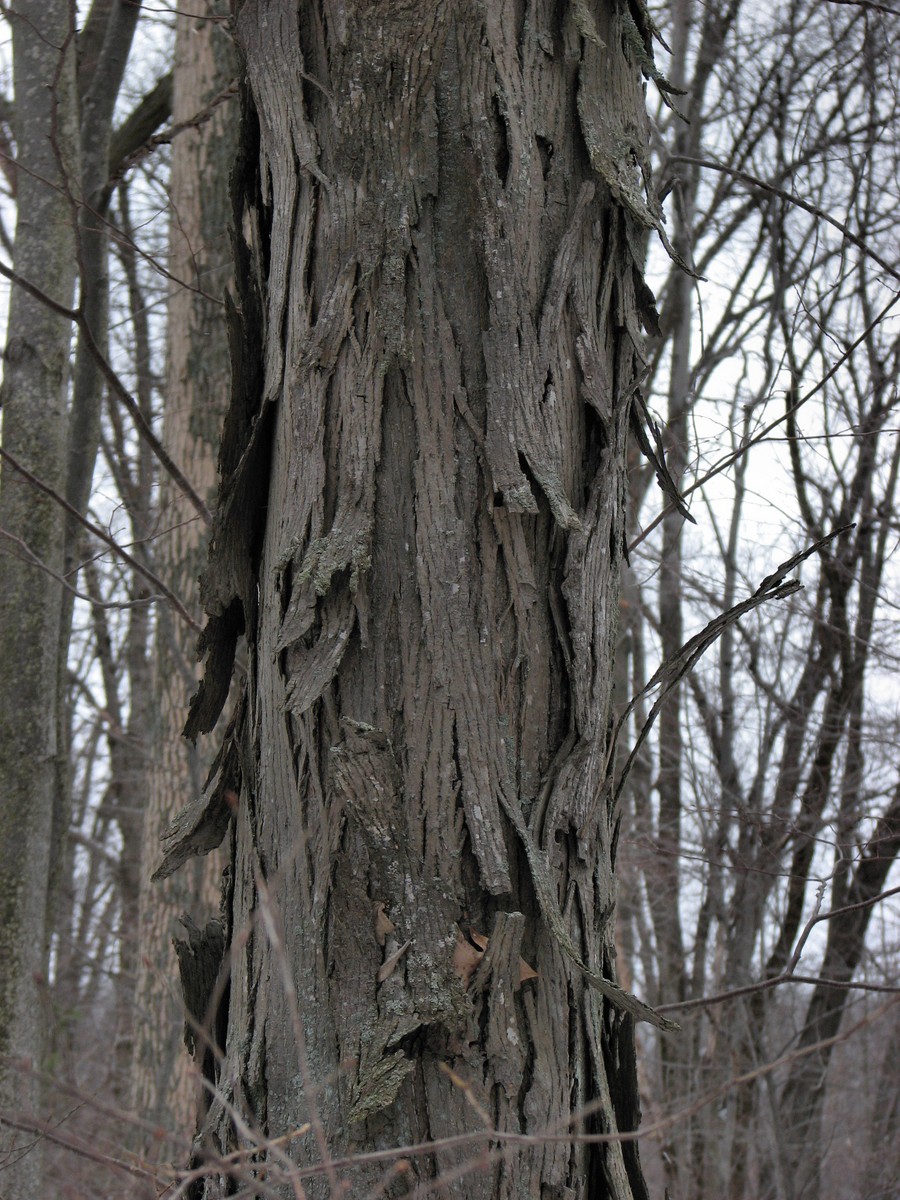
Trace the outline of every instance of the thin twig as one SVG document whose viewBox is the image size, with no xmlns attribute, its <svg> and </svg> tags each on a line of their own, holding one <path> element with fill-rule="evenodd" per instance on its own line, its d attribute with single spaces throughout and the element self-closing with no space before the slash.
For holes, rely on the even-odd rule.
<svg viewBox="0 0 900 1200">
<path fill-rule="evenodd" d="M 695 491 L 703 487 L 733 464 L 754 446 L 767 439 L 769 435 L 823 389 L 855 352 L 871 335 L 900 301 L 900 291 L 897 291 L 874 319 L 838 358 L 833 365 L 813 387 L 788 408 L 756 434 L 743 440 L 737 449 L 724 456 L 700 478 L 681 492 L 682 501 Z M 634 551 L 669 514 L 677 511 L 670 501 L 628 546 L 629 553 Z"/>
<path fill-rule="evenodd" d="M 859 249 L 896 280 L 900 282 L 900 269 L 883 258 L 871 246 L 855 233 L 845 224 L 820 207 L 743 170 L 709 159 L 683 155 L 672 155 L 670 161 L 694 166 L 723 173 L 775 196 L 821 220 L 838 230 L 844 238 Z"/>
<path fill-rule="evenodd" d="M 140 436 L 144 438 L 161 464 L 207 525 L 211 525 L 212 517 L 208 508 L 163 446 L 143 415 L 139 405 L 131 395 L 97 344 L 81 306 L 73 309 L 55 300 L 41 289 L 4 264 L 0 262 L 0 274 L 27 292 L 57 314 L 71 320 L 80 331 L 86 346 L 113 392 L 128 410 Z"/>
<path fill-rule="evenodd" d="M 126 601 L 100 601 L 77 589 L 67 579 L 47 565 L 39 556 L 34 553 L 24 540 L 14 535 L 5 529 L 0 528 L 0 536 L 18 546 L 24 558 L 41 571 L 59 583 L 74 596 L 96 607 L 107 609 L 127 609 L 153 603 L 167 599 L 162 595 L 150 595 Z"/>
<path fill-rule="evenodd" d="M 182 618 L 193 629 L 199 633 L 203 629 L 188 612 L 180 600 L 163 582 L 160 578 L 130 555 L 110 536 L 80 513 L 66 499 L 22 465 L 14 456 L 0 446 L 0 457 L 34 486 L 52 499 L 131 567 L 154 585 L 171 604 Z"/>
<path fill-rule="evenodd" d="M 865 982 L 844 981 L 814 976 L 798 975 L 787 971 L 778 976 L 724 992 L 680 1002 L 658 1005 L 657 1012 L 684 1011 L 691 1009 L 711 1007 L 789 983 L 795 983 L 833 988 L 837 990 L 855 990 L 900 995 L 900 985 L 876 984 Z"/>
</svg>

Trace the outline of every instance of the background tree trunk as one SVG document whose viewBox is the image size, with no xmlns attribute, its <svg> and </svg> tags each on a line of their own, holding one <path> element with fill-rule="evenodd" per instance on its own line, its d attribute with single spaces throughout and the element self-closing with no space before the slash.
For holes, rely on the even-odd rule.
<svg viewBox="0 0 900 1200">
<path fill-rule="evenodd" d="M 196 119 L 196 127 L 184 129 L 173 142 L 171 185 L 170 273 L 190 286 L 173 290 L 169 304 L 167 381 L 163 437 L 169 451 L 200 495 L 211 501 L 216 486 L 216 456 L 227 401 L 230 371 L 223 300 L 233 272 L 229 237 L 229 176 L 236 152 L 238 123 L 235 104 L 219 105 L 211 115 L 206 108 L 237 77 L 238 63 L 233 43 L 222 24 L 228 6 L 196 0 L 181 6 L 176 22 L 173 121 L 177 127 Z M 201 794 L 209 761 L 204 749 L 191 746 L 182 737 L 189 697 L 196 686 L 196 635 L 171 609 L 161 606 L 158 616 L 154 688 L 157 717 L 153 743 L 149 803 L 144 822 L 144 862 L 141 874 L 140 963 L 137 1002 L 140 1015 L 134 1062 L 134 1108 L 145 1118 L 178 1132 L 190 1129 L 198 1103 L 195 1078 L 184 1043 L 184 1012 L 178 996 L 172 934 L 185 935 L 177 920 L 186 910 L 202 924 L 219 908 L 220 856 L 196 860 L 189 870 L 160 883 L 149 880 L 159 856 L 159 836 L 188 799 Z M 168 586 L 200 617 L 198 581 L 206 557 L 207 531 L 169 476 L 162 477 L 155 567 Z"/>
<path fill-rule="evenodd" d="M 37 1111 L 36 1082 L 21 1067 L 40 1069 L 47 998 L 48 905 L 50 893 L 51 849 L 58 764 L 57 721 L 59 698 L 56 661 L 62 606 L 61 576 L 64 552 L 64 517 L 57 502 L 41 492 L 4 457 L 0 479 L 0 528 L 3 537 L 0 597 L 0 1111 L 11 1115 Z M 19 0 L 10 8 L 16 112 L 18 214 L 14 262 L 16 272 L 59 305 L 71 306 L 75 275 L 74 213 L 66 194 L 77 174 L 77 137 L 74 30 L 67 0 Z M 21 287 L 12 288 L 2 394 L 4 452 L 60 495 L 65 491 L 69 322 Z M 3 1168 L 3 1193 L 7 1200 L 26 1200 L 40 1194 L 39 1154 L 30 1135 L 19 1136 L 3 1125 L 0 1158 Z"/>
<path fill-rule="evenodd" d="M 644 1196 L 634 1144 L 533 1143 L 516 1159 L 473 1160 L 472 1136 L 489 1127 L 509 1133 L 629 1131 L 638 1123 L 630 1011 L 651 1015 L 614 988 L 615 816 L 605 784 L 624 513 L 626 432 L 641 357 L 638 310 L 644 233 L 659 220 L 642 193 L 646 132 L 639 62 L 650 63 L 643 9 L 603 3 L 596 26 L 585 4 L 348 4 L 246 0 L 236 25 L 251 86 L 237 217 L 241 306 L 233 403 L 221 456 L 225 484 L 206 583 L 208 669 L 191 718 L 192 733 L 210 727 L 226 695 L 235 640 L 245 627 L 250 651 L 247 690 L 206 802 L 210 826 L 236 805 L 229 897 L 230 987 L 217 1097 L 206 1122 L 207 1156 L 313 1121 L 314 1132 L 292 1146 L 298 1164 L 329 1173 L 329 1155 L 464 1135 L 464 1141 L 409 1162 L 416 1178 L 465 1176 L 455 1195 Z M 360 1196 L 383 1179 L 384 1164 L 359 1165 L 350 1178 Z M 204 1194 L 222 1195 L 227 1181 L 210 1176 Z M 541 973 L 523 983 L 520 956 Z"/>
<path fill-rule="evenodd" d="M 72 119 L 80 124 L 79 175 L 68 182 L 66 190 L 71 222 L 75 223 L 79 305 L 85 324 L 77 330 L 67 425 L 67 471 L 63 495 L 66 502 L 64 575 L 74 588 L 77 583 L 86 543 L 80 518 L 87 513 L 101 438 L 101 421 L 106 389 L 98 355 L 109 357 L 109 246 L 110 152 L 113 116 L 140 13 L 140 3 L 107 2 L 92 2 L 83 28 L 78 35 L 78 97 Z M 55 892 L 65 872 L 66 841 L 71 821 L 71 709 L 68 671 L 75 602 L 74 590 L 65 590 L 57 637 L 59 765 L 51 846 Z M 127 804 L 114 786 L 108 796 L 124 845 L 121 876 L 123 917 L 136 912 L 136 860 L 139 838 L 135 809 L 141 807 L 140 797 L 133 794 Z M 119 981 L 134 979 L 133 938 L 124 938 L 122 946 L 123 966 Z M 120 1052 L 129 1044 L 129 1028 L 119 1028 Z M 127 1005 L 119 1005 L 122 1014 L 130 1010 L 131 986 Z M 146 523 L 137 536 L 146 536 Z"/>
</svg>

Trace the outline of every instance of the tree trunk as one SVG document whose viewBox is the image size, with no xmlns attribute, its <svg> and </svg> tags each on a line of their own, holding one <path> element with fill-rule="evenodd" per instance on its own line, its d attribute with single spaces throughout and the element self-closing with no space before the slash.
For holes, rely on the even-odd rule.
<svg viewBox="0 0 900 1200">
<path fill-rule="evenodd" d="M 65 491 L 69 323 L 20 286 L 12 288 L 2 394 L 4 456 L 0 484 L 0 526 L 2 541 L 0 604 L 0 1114 L 25 1115 L 35 1112 L 39 1095 L 27 1069 L 41 1067 L 48 945 L 47 915 L 58 747 L 56 657 L 63 587 L 46 572 L 62 574 L 64 523 L 61 507 L 15 468 L 13 460 L 58 493 Z M 14 263 L 17 273 L 59 305 L 71 305 L 75 271 L 73 212 L 67 197 L 77 163 L 74 31 L 67 0 L 17 0 L 8 13 L 12 27 L 16 118 L 18 214 Z M 23 1200 L 40 1194 L 39 1156 L 31 1134 L 19 1135 L 3 1125 L 0 1155 L 5 1200 Z"/>
<path fill-rule="evenodd" d="M 84 547 L 83 529 L 78 518 L 87 513 L 99 443 L 105 384 L 95 351 L 108 356 L 109 282 L 109 159 L 113 116 L 140 13 L 140 2 L 110 4 L 93 2 L 78 42 L 78 96 L 73 119 L 80 120 L 79 187 L 67 186 L 71 219 L 76 222 L 79 304 L 94 347 L 90 348 L 83 329 L 77 334 L 67 425 L 67 473 L 63 494 L 69 507 L 66 517 L 64 575 L 74 585 L 80 568 L 79 556 Z M 69 657 L 74 611 L 74 592 L 65 590 L 57 638 L 57 661 L 59 700 L 57 704 L 59 763 L 50 856 L 55 877 L 65 875 L 66 839 L 71 822 L 70 771 L 71 706 L 67 704 Z M 128 842 L 128 830 L 122 826 L 123 839 Z M 56 892 L 59 880 L 54 878 L 52 891 Z"/>
<path fill-rule="evenodd" d="M 218 1091 L 205 1122 L 206 1196 L 223 1195 L 242 1168 L 215 1158 L 312 1121 L 312 1132 L 291 1142 L 291 1159 L 304 1172 L 338 1175 L 328 1157 L 463 1136 L 406 1163 L 412 1180 L 443 1179 L 447 1195 L 635 1198 L 646 1195 L 634 1142 L 506 1141 L 507 1135 L 628 1132 L 638 1124 L 632 1017 L 654 1015 L 614 985 L 615 814 L 605 785 L 624 520 L 626 437 L 641 358 L 638 308 L 644 235 L 659 219 L 641 191 L 646 133 L 640 72 L 651 51 L 644 8 L 621 4 L 333 3 L 245 0 L 236 23 L 249 81 L 244 157 L 236 176 L 240 310 L 233 333 L 234 393 L 222 451 L 223 491 L 205 588 L 207 671 L 188 729 L 207 730 L 225 701 L 236 639 L 245 629 L 249 648 L 246 692 L 205 800 L 168 860 L 206 847 L 233 812 L 231 884 L 226 903 L 231 981 L 214 1029 L 224 1051 L 215 1068 Z M 355 1196 L 379 1185 L 389 1166 L 376 1160 L 342 1170 Z M 540 974 L 523 979 L 522 959 Z"/>
<path fill-rule="evenodd" d="M 797 1044 L 801 1054 L 792 1065 L 780 1097 L 785 1154 L 792 1178 L 795 1197 L 819 1197 L 823 1139 L 821 1123 L 827 1073 L 834 1046 L 831 1041 L 838 1032 L 850 993 L 821 981 L 814 989 L 806 1008 L 804 1025 Z M 862 848 L 845 896 L 843 909 L 831 919 L 820 978 L 849 984 L 862 957 L 866 933 L 876 902 L 900 848 L 900 786 L 879 822 L 869 843 Z"/>
<path fill-rule="evenodd" d="M 652 880 L 648 892 L 659 961 L 659 991 L 660 1003 L 685 1000 L 688 979 L 680 911 L 684 764 L 682 740 L 682 704 L 681 687 L 672 690 L 659 714 L 657 791 L 658 795 L 657 852 L 653 857 Z M 672 266 L 663 318 L 669 342 L 670 363 L 665 445 L 668 470 L 676 487 L 680 487 L 688 463 L 689 415 L 692 404 L 691 341 L 694 321 L 691 276 Z M 665 662 L 676 655 L 684 641 L 683 599 L 684 577 L 683 514 L 673 509 L 663 520 L 659 583 L 659 626 L 661 659 Z M 688 1045 L 663 1038 L 659 1043 L 662 1095 L 679 1107 L 690 1092 Z M 694 5 L 692 0 L 681 0 L 673 6 L 672 81 L 683 90 L 688 81 L 687 61 Z M 686 262 L 692 258 L 691 231 L 696 182 L 684 170 L 676 185 L 674 247 Z M 684 1156 L 676 1152 L 677 1127 L 669 1129 L 662 1157 L 668 1185 L 677 1196 L 691 1156 L 689 1142 Z M 676 144 L 684 142 L 695 127 L 680 128 Z"/>
<path fill-rule="evenodd" d="M 220 22 L 226 5 L 196 0 L 182 4 L 176 20 L 173 119 L 177 127 L 197 119 L 197 127 L 184 129 L 174 141 L 170 193 L 172 207 L 169 270 L 189 286 L 175 290 L 169 303 L 167 381 L 164 430 L 166 447 L 202 497 L 213 498 L 216 483 L 216 454 L 228 398 L 229 360 L 222 301 L 232 274 L 228 227 L 228 180 L 236 149 L 238 117 L 235 104 L 219 106 L 210 117 L 205 108 L 237 77 L 238 67 L 233 45 Z M 203 923 L 219 907 L 219 858 L 195 861 L 190 871 L 159 884 L 149 880 L 159 854 L 159 837 L 189 796 L 200 795 L 209 757 L 182 739 L 189 695 L 196 685 L 195 633 L 164 607 L 158 617 L 154 689 L 157 713 L 148 810 L 144 822 L 144 864 L 141 874 L 140 954 L 137 1037 L 134 1060 L 134 1107 L 145 1118 L 178 1132 L 190 1128 L 197 1102 L 195 1080 L 184 1044 L 184 1012 L 177 995 L 173 934 L 184 934 L 177 920 L 186 910 Z M 197 584 L 206 556 L 206 530 L 170 478 L 161 479 L 160 534 L 156 541 L 156 570 L 199 618 Z"/>
</svg>

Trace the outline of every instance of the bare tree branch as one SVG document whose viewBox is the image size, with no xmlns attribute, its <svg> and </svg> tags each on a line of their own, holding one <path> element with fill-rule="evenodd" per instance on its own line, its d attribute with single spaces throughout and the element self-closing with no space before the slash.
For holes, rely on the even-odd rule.
<svg viewBox="0 0 900 1200">
<path fill-rule="evenodd" d="M 192 618 L 176 595 L 150 570 L 129 554 L 112 538 L 98 526 L 80 514 L 58 493 L 29 471 L 8 452 L 0 446 L 0 457 L 39 490 L 50 497 L 76 519 L 80 524 L 112 550 L 115 554 L 156 587 L 184 621 L 200 634 L 202 626 Z"/>
<path fill-rule="evenodd" d="M 139 434 L 147 441 L 162 466 L 173 479 L 207 525 L 211 525 L 212 517 L 208 508 L 191 486 L 183 473 L 165 449 L 145 419 L 136 400 L 132 396 L 96 343 L 80 307 L 73 309 L 61 304 L 4 264 L 0 263 L 0 274 L 26 291 L 59 315 L 66 317 L 77 326 L 108 384 L 129 412 Z"/>
</svg>

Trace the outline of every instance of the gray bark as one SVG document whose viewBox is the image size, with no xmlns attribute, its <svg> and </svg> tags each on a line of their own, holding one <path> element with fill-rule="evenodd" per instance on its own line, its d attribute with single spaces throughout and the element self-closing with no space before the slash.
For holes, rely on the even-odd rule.
<svg viewBox="0 0 900 1200">
<path fill-rule="evenodd" d="M 237 56 L 229 34 L 209 15 L 223 15 L 226 5 L 194 0 L 181 6 L 177 17 L 172 118 L 183 129 L 173 143 L 170 194 L 172 208 L 169 271 L 191 286 L 174 290 L 169 304 L 167 381 L 164 416 L 165 444 L 197 491 L 211 502 L 216 488 L 216 455 L 228 399 L 230 369 L 223 299 L 232 274 L 229 222 L 229 177 L 235 154 L 239 120 L 236 102 L 219 108 L 195 129 L 189 124 L 238 74 Z M 183 1041 L 184 1012 L 178 998 L 173 934 L 182 932 L 178 922 L 185 910 L 202 925 L 218 907 L 221 866 L 218 856 L 193 862 L 190 869 L 159 884 L 149 879 L 158 857 L 159 836 L 190 796 L 200 792 L 210 759 L 205 746 L 193 747 L 181 737 L 190 695 L 196 686 L 195 635 L 169 608 L 158 613 L 153 689 L 155 716 L 149 802 L 144 821 L 144 862 L 141 874 L 140 957 L 133 1099 L 136 1111 L 167 1129 L 190 1130 L 197 1104 L 197 1084 Z M 206 529 L 170 478 L 160 482 L 159 535 L 155 540 L 156 570 L 200 618 L 198 580 L 206 559 Z"/>
<path fill-rule="evenodd" d="M 461 1197 L 638 1197 L 646 1194 L 634 1143 L 534 1142 L 515 1150 L 484 1135 L 631 1131 L 638 1121 L 631 1015 L 654 1016 L 614 985 L 615 822 L 606 775 L 631 399 L 642 360 L 639 314 L 643 236 L 660 218 L 641 187 L 646 137 L 640 65 L 649 66 L 649 36 L 641 6 L 532 3 L 324 3 L 246 0 L 236 24 L 250 80 L 244 154 L 235 179 L 240 309 L 233 324 L 234 393 L 221 456 L 223 487 L 205 589 L 207 671 L 188 730 L 208 730 L 225 700 L 236 639 L 245 630 L 250 651 L 245 698 L 204 802 L 187 816 L 169 858 L 205 848 L 230 811 L 234 816 L 226 915 L 231 989 L 219 988 L 217 1093 L 201 1131 L 208 1175 L 195 1194 L 223 1196 L 243 1169 L 216 1157 L 312 1122 L 312 1133 L 289 1144 L 309 1195 L 323 1194 L 330 1157 L 463 1135 L 458 1142 L 409 1159 L 408 1178 Z M 360 1196 L 384 1181 L 384 1163 L 348 1166 L 346 1182 Z M 267 1178 L 277 1180 L 279 1152 L 271 1152 Z M 523 981 L 520 958 L 540 973 Z"/>
<path fill-rule="evenodd" d="M 57 503 L 36 491 L 5 459 L 0 474 L 0 528 L 3 538 L 0 605 L 0 1112 L 34 1112 L 38 1086 L 25 1068 L 40 1068 L 42 1052 L 42 1014 L 46 1006 L 47 904 L 51 866 L 50 853 L 58 763 L 56 651 L 62 604 L 62 587 L 41 570 L 39 563 L 60 574 L 63 567 L 63 515 Z M 16 104 L 18 211 L 14 264 L 17 272 L 60 305 L 71 305 L 75 270 L 73 214 L 65 193 L 77 164 L 77 143 L 73 29 L 67 0 L 19 0 L 10 7 Z M 2 395 L 4 451 L 60 494 L 65 488 L 66 388 L 70 325 L 23 288 L 12 289 Z M 26 1200 L 40 1193 L 39 1152 L 0 1123 L 3 1192 L 6 1200 Z"/>
</svg>

